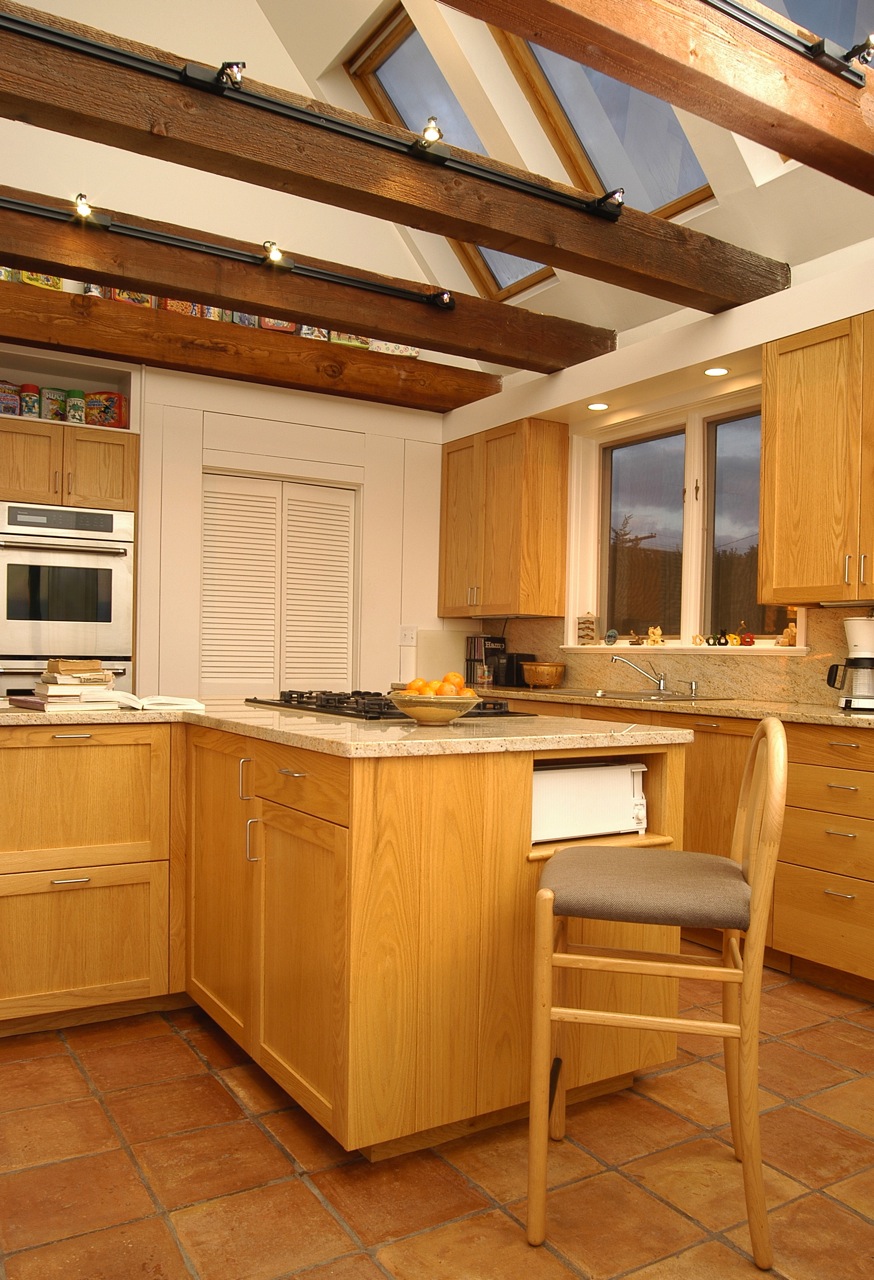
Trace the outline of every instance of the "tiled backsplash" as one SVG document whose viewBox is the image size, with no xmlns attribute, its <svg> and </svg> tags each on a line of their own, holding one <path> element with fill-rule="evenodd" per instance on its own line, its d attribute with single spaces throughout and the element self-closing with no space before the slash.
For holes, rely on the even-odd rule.
<svg viewBox="0 0 874 1280">
<path fill-rule="evenodd" d="M 649 661 L 666 674 L 668 689 L 683 689 L 682 681 L 696 680 L 700 696 L 729 697 L 784 702 L 837 704 L 838 693 L 825 684 L 829 664 L 845 661 L 847 650 L 843 621 L 849 617 L 868 616 L 868 608 L 809 609 L 807 613 L 807 653 L 783 650 L 772 642 L 744 651 L 673 652 L 666 646 L 621 647 L 622 654 L 646 668 Z M 641 688 L 641 677 L 623 664 L 610 664 L 610 656 L 615 650 L 601 646 L 585 651 L 563 651 L 564 625 L 563 619 L 513 619 L 506 624 L 507 649 L 535 653 L 539 660 L 566 662 L 565 687 Z M 486 633 L 500 634 L 502 623 L 482 625 Z"/>
</svg>

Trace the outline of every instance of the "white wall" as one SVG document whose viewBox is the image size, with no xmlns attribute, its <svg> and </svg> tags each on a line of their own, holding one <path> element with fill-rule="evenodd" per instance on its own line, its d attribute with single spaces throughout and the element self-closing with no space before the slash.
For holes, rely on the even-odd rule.
<svg viewBox="0 0 874 1280">
<path fill-rule="evenodd" d="M 157 370 L 146 370 L 142 427 L 138 663 L 139 691 L 189 693 L 197 688 L 199 647 L 201 476 L 203 468 L 340 484 L 357 489 L 359 553 L 358 687 L 384 689 L 401 676 L 400 623 L 432 631 L 444 625 L 436 615 L 441 420 L 440 416 Z"/>
</svg>

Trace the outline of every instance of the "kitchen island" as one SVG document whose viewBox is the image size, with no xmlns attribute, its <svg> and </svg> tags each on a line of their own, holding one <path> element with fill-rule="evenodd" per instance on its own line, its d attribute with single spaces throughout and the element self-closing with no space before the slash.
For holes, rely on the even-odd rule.
<svg viewBox="0 0 874 1280">
<path fill-rule="evenodd" d="M 172 886 L 187 884 L 185 990 L 341 1143 L 376 1158 L 524 1113 L 527 1097 L 532 903 L 543 849 L 531 850 L 531 801 L 535 758 L 644 762 L 648 833 L 609 839 L 652 844 L 678 842 L 683 820 L 683 753 L 692 733 L 545 717 L 456 723 L 445 728 L 356 723 L 330 717 L 222 703 L 197 714 L 104 713 L 93 727 L 82 716 L 0 713 L 2 746 L 80 753 L 150 723 L 183 736 L 188 770 L 172 767 L 169 776 L 186 794 L 185 805 L 170 804 L 170 824 L 184 816 L 184 838 L 170 842 L 186 873 L 171 870 L 171 920 L 182 921 Z M 573 1097 L 626 1085 L 634 1073 L 673 1056 L 672 1036 L 575 1027 L 562 1049 Z M 633 981 L 608 997 L 633 1009 L 639 995 Z M 656 998 L 659 1010 L 672 1010 L 676 985 L 666 980 Z M 585 925 L 613 939 L 630 926 Z M 673 931 L 664 930 L 656 943 L 664 950 L 677 945 Z M 68 737 L 71 720 L 92 737 Z"/>
</svg>

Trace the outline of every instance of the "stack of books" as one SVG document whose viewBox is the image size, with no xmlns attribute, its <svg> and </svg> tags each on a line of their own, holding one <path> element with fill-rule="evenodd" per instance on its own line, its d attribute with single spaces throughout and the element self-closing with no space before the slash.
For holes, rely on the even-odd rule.
<svg viewBox="0 0 874 1280">
<path fill-rule="evenodd" d="M 98 711 L 117 710 L 121 705 L 112 673 L 106 670 L 99 659 L 50 659 L 34 686 L 33 695 L 10 695 L 9 705 L 35 710 L 58 711 L 79 710 Z"/>
<path fill-rule="evenodd" d="M 9 695 L 9 706 L 29 710 L 42 710 L 48 712 L 81 712 L 90 714 L 94 712 L 126 710 L 165 711 L 205 711 L 205 705 L 197 699 L 167 695 L 154 695 L 139 697 L 115 688 L 113 676 L 98 659 L 50 659 L 30 695 Z"/>
</svg>

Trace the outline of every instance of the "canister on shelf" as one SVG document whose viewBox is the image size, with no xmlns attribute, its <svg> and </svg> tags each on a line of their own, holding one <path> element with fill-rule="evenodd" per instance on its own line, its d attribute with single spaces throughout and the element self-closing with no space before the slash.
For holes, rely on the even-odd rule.
<svg viewBox="0 0 874 1280">
<path fill-rule="evenodd" d="M 122 428 L 128 428 L 127 398 L 121 393 L 109 391 L 103 392 L 87 392 L 85 396 L 85 421 L 87 425 Z"/>
<path fill-rule="evenodd" d="M 40 416 L 45 419 L 64 421 L 66 416 L 66 393 L 63 389 L 48 387 L 43 387 L 40 391 Z"/>
<path fill-rule="evenodd" d="M 84 391 L 76 389 L 71 389 L 66 392 L 66 421 L 72 423 L 85 424 L 85 398 Z"/>
<path fill-rule="evenodd" d="M 20 388 L 20 410 L 21 416 L 38 418 L 40 414 L 40 388 L 35 384 L 22 384 Z"/>
</svg>

